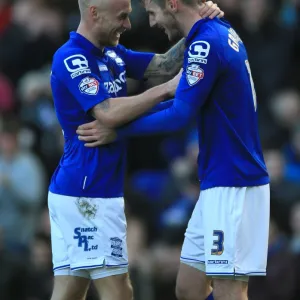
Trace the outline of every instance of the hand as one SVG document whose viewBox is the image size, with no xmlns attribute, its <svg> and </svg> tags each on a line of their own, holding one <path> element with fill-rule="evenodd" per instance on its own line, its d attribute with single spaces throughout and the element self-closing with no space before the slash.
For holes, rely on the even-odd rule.
<svg viewBox="0 0 300 300">
<path fill-rule="evenodd" d="M 172 79 L 165 84 L 167 84 L 167 88 L 169 92 L 168 92 L 170 97 L 173 97 L 175 94 L 177 87 L 182 76 L 182 73 L 183 69 L 181 69 L 177 75 Z"/>
<path fill-rule="evenodd" d="M 95 147 L 111 143 L 117 138 L 116 130 L 109 128 L 106 127 L 97 120 L 94 121 L 86 124 L 80 125 L 76 131 L 76 133 L 79 135 L 78 139 L 82 141 L 87 142 L 85 145 L 87 147 Z"/>
<path fill-rule="evenodd" d="M 219 8 L 217 4 L 212 2 L 213 1 L 208 1 L 206 2 L 202 0 L 198 0 L 199 2 L 199 13 L 202 18 L 204 18 L 208 17 L 211 19 L 215 18 L 217 16 L 218 18 L 222 18 L 224 16 L 224 12 Z M 201 5 L 203 3 L 206 5 Z"/>
</svg>

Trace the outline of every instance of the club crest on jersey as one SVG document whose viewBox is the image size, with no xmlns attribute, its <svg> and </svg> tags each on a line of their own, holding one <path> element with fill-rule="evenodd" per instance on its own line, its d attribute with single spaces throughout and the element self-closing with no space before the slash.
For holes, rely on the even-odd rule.
<svg viewBox="0 0 300 300">
<path fill-rule="evenodd" d="M 110 50 L 106 52 L 106 55 L 114 59 L 117 57 L 116 53 L 114 51 Z"/>
<path fill-rule="evenodd" d="M 190 64 L 192 65 L 188 65 L 186 69 L 186 76 L 188 83 L 190 86 L 194 85 L 202 79 L 204 78 L 204 71 L 199 65 L 195 64 Z"/>
<path fill-rule="evenodd" d="M 85 77 L 84 80 L 83 78 L 79 84 L 79 88 L 80 92 L 89 95 L 97 95 L 99 90 L 99 81 L 92 77 Z"/>
<path fill-rule="evenodd" d="M 106 55 L 115 60 L 116 63 L 120 66 L 124 66 L 125 64 L 124 62 L 114 51 L 110 50 L 106 52 Z"/>
</svg>

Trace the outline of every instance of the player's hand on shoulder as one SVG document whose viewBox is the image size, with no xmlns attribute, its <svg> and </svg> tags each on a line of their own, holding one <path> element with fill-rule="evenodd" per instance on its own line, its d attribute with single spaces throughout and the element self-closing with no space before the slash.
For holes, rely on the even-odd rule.
<svg viewBox="0 0 300 300">
<path fill-rule="evenodd" d="M 111 143 L 115 141 L 117 137 L 116 131 L 113 129 L 104 126 L 100 121 L 96 120 L 95 121 L 85 124 L 81 125 L 77 128 L 76 132 L 78 135 L 78 139 L 84 142 L 86 147 L 95 147 Z"/>
<path fill-rule="evenodd" d="M 205 2 L 205 5 L 200 5 L 204 2 L 202 0 L 198 0 L 199 2 L 199 13 L 202 18 L 204 18 L 208 17 L 211 19 L 215 18 L 216 17 L 221 18 L 224 16 L 224 12 L 219 8 L 217 4 L 211 1 L 209 1 Z"/>
<path fill-rule="evenodd" d="M 177 75 L 172 79 L 166 83 L 168 85 L 168 89 L 170 97 L 173 97 L 174 96 L 180 80 L 181 78 L 183 69 L 181 69 Z"/>
</svg>

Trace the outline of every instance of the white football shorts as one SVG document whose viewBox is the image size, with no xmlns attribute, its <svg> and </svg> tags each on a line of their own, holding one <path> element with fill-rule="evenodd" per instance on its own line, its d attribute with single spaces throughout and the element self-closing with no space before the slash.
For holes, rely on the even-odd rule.
<svg viewBox="0 0 300 300">
<path fill-rule="evenodd" d="M 96 279 L 128 272 L 128 260 L 126 238 L 126 221 L 124 209 L 124 198 L 94 198 L 72 197 L 54 194 L 49 191 L 48 198 L 48 203 L 50 218 L 53 265 L 54 275 L 69 275 Z"/>
<path fill-rule="evenodd" d="M 209 276 L 262 276 L 266 275 L 266 270 L 268 246 L 270 205 L 270 189 L 268 184 L 263 186 L 249 187 L 217 187 L 201 191 L 200 196 L 187 227 L 181 255 L 181 262 L 187 264 L 205 272 Z"/>
</svg>

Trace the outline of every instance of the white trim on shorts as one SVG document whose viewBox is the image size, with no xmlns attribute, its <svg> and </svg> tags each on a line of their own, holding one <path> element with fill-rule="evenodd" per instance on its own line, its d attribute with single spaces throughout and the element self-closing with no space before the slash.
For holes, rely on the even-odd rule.
<svg viewBox="0 0 300 300">
<path fill-rule="evenodd" d="M 129 265 L 125 266 L 119 265 L 121 266 L 108 267 L 102 266 L 91 269 L 83 269 L 73 270 L 69 268 L 65 268 L 57 270 L 54 271 L 54 276 L 71 276 L 80 277 L 88 279 L 95 280 L 107 277 L 124 274 L 128 273 L 128 266 Z"/>
</svg>

